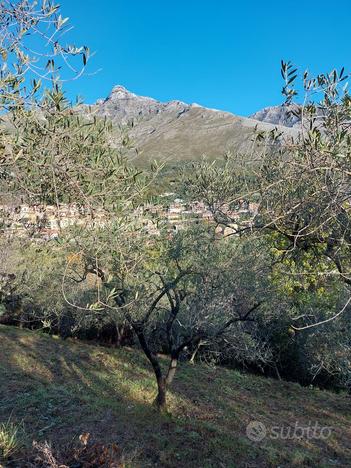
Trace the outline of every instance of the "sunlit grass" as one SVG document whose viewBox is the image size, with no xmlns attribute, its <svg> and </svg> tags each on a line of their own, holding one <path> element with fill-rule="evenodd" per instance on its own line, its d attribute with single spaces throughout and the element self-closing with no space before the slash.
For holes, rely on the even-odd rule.
<svg viewBox="0 0 351 468">
<path fill-rule="evenodd" d="M 14 455 L 23 445 L 23 430 L 22 426 L 15 423 L 10 419 L 0 424 L 0 460 L 6 461 L 9 457 Z"/>
<path fill-rule="evenodd" d="M 323 466 L 324 459 L 341 466 L 351 454 L 351 436 L 349 402 L 348 396 L 302 387 L 297 384 L 265 378 L 218 367 L 181 363 L 168 396 L 168 413 L 159 415 L 153 404 L 157 389 L 153 373 L 147 360 L 141 352 L 135 349 L 112 349 L 87 344 L 73 340 L 60 340 L 35 332 L 0 326 L 0 422 L 6 425 L 9 417 L 14 424 L 12 431 L 7 428 L 7 454 L 13 440 L 21 442 L 21 432 L 14 430 L 22 420 L 26 430 L 25 445 L 21 451 L 24 455 L 32 452 L 32 440 L 52 443 L 55 448 L 65 447 L 75 441 L 81 433 L 90 432 L 94 440 L 104 444 L 117 443 L 127 455 L 136 453 L 130 466 L 200 467 L 221 466 L 232 467 L 257 466 Z M 267 428 L 274 426 L 293 426 L 297 420 L 302 426 L 314 422 L 334 428 L 331 437 L 326 440 L 265 440 L 260 443 L 252 443 L 245 434 L 246 425 L 252 420 L 263 422 Z M 168 359 L 161 357 L 162 365 L 166 368 Z"/>
</svg>

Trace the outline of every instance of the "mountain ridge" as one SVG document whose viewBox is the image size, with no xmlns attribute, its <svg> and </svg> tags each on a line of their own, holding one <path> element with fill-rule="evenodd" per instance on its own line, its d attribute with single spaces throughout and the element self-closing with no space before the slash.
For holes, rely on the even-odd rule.
<svg viewBox="0 0 351 468">
<path fill-rule="evenodd" d="M 137 162 L 149 162 L 153 160 L 157 160 L 177 162 L 197 160 L 205 155 L 210 159 L 218 158 L 228 152 L 246 152 L 250 149 L 256 128 L 261 131 L 269 131 L 278 126 L 282 131 L 290 133 L 295 131 L 295 128 L 278 123 L 268 122 L 266 114 L 254 115 L 258 118 L 242 117 L 226 111 L 204 107 L 196 103 L 188 104 L 179 100 L 162 102 L 150 97 L 140 96 L 129 91 L 123 85 L 115 85 L 106 99 L 98 99 L 95 104 L 86 107 L 89 113 L 108 118 L 117 126 L 130 124 L 129 136 L 138 151 L 131 150 L 128 156 Z"/>
</svg>

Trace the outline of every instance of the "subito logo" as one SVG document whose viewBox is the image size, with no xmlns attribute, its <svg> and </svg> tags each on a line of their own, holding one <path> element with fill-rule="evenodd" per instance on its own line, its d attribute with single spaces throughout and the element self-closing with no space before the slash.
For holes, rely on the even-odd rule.
<svg viewBox="0 0 351 468">
<path fill-rule="evenodd" d="M 267 431 L 266 426 L 262 423 L 258 421 L 252 421 L 247 425 L 246 430 L 246 434 L 247 436 L 251 441 L 258 442 L 262 441 L 267 435 Z"/>
</svg>

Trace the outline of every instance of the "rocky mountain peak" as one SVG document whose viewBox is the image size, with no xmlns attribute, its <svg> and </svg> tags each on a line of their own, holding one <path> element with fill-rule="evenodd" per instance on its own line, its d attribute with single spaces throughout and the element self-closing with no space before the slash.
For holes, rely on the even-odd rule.
<svg viewBox="0 0 351 468">
<path fill-rule="evenodd" d="M 121 85 L 115 85 L 112 89 L 109 95 L 106 99 L 97 101 L 95 105 L 99 114 L 106 116 L 119 123 L 123 123 L 132 120 L 149 119 L 159 114 L 168 114 L 171 112 L 183 112 L 191 107 L 187 104 L 177 100 L 166 102 L 161 102 L 150 97 L 141 96 L 133 93 Z"/>
<path fill-rule="evenodd" d="M 284 105 L 267 107 L 257 112 L 250 116 L 251 119 L 253 119 L 271 124 L 286 127 L 299 128 L 301 124 L 300 118 L 296 115 L 295 115 L 299 108 L 296 104 L 289 105 Z"/>
<path fill-rule="evenodd" d="M 133 94 L 134 93 L 130 93 L 123 85 L 117 84 L 119 85 L 115 85 L 112 90 L 112 93 L 117 92 L 121 92 Z"/>
<path fill-rule="evenodd" d="M 112 89 L 110 94 L 107 99 L 108 100 L 133 100 L 149 102 L 156 102 L 156 100 L 152 98 L 148 97 L 140 96 L 131 92 L 123 86 L 121 85 L 117 85 L 112 88 Z"/>
<path fill-rule="evenodd" d="M 297 122 L 290 120 L 285 108 L 267 108 L 253 116 L 255 120 L 243 117 L 239 117 L 227 112 L 207 108 L 195 103 L 188 104 L 179 100 L 172 100 L 165 102 L 132 93 L 122 85 L 115 85 L 107 98 L 97 101 L 95 105 L 89 106 L 89 112 L 109 119 L 117 126 L 131 123 L 128 134 L 138 152 L 132 149 L 127 156 L 145 161 L 157 159 L 164 160 L 168 159 L 173 161 L 196 160 L 205 155 L 211 158 L 218 157 L 230 151 L 244 152 L 251 141 L 256 125 L 263 130 L 270 130 L 279 124 L 289 134 L 299 130 L 295 128 L 286 128 L 297 126 Z"/>
</svg>

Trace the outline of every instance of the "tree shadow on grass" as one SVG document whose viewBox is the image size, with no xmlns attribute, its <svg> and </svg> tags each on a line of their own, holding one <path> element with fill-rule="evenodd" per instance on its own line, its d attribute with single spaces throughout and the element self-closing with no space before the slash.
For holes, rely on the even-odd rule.
<svg viewBox="0 0 351 468">
<path fill-rule="evenodd" d="M 193 466 L 201 466 L 202 459 L 216 456 L 206 443 L 194 448 L 194 437 L 191 424 L 177 419 L 167 414 L 161 414 L 153 407 L 152 402 L 156 394 L 156 386 L 152 372 L 146 360 L 137 351 L 119 350 L 112 350 L 84 344 L 58 340 L 32 332 L 1 328 L 0 333 L 0 364 L 1 368 L 0 381 L 0 423 L 10 417 L 16 422 L 23 422 L 29 442 L 49 440 L 54 446 L 65 446 L 79 437 L 83 433 L 90 433 L 94 441 L 119 444 L 128 452 L 137 452 L 141 462 L 164 466 L 189 466 L 189 460 L 194 462 Z"/>
<path fill-rule="evenodd" d="M 89 432 L 93 440 L 104 444 L 115 443 L 129 453 L 137 452 L 135 466 L 187 467 L 192 466 L 277 466 L 273 463 L 292 463 L 294 454 L 308 461 L 301 461 L 300 466 L 319 463 L 325 458 L 342 464 L 349 458 L 351 434 L 347 414 L 350 403 L 346 398 L 326 392 L 310 392 L 297 385 L 249 376 L 242 376 L 237 373 L 220 368 L 212 369 L 201 366 L 182 365 L 177 374 L 169 398 L 172 415 L 159 414 L 151 404 L 157 392 L 154 377 L 145 357 L 137 351 L 125 349 L 115 350 L 69 341 L 58 340 L 47 336 L 0 326 L 0 422 L 10 418 L 17 423 L 23 421 L 29 442 L 49 440 L 54 446 L 64 447 L 78 438 L 80 434 Z M 263 422 L 268 428 L 278 425 L 286 427 L 293 426 L 296 421 L 301 425 L 317 422 L 337 428 L 332 438 L 323 440 L 264 440 L 258 443 L 252 442 L 245 435 L 246 425 L 252 420 Z"/>
</svg>

